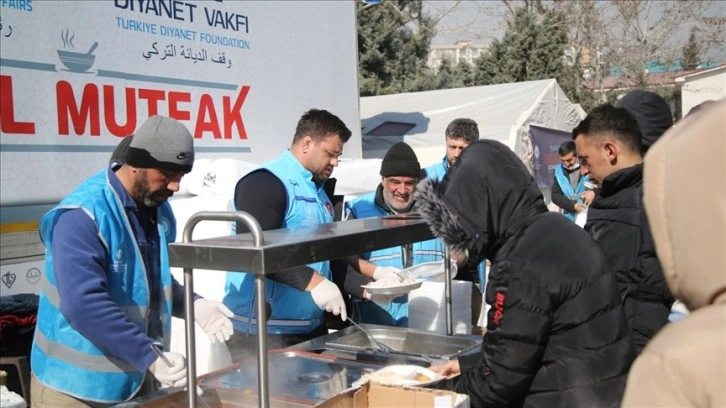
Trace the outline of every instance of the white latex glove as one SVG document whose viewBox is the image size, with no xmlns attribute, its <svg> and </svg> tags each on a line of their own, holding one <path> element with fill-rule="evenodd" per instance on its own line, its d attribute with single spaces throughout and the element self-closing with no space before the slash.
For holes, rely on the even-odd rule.
<svg viewBox="0 0 726 408">
<path fill-rule="evenodd" d="M 208 336 L 212 344 L 218 341 L 221 343 L 228 341 L 233 332 L 233 325 L 230 319 L 233 315 L 232 311 L 227 308 L 223 303 L 216 301 L 212 301 L 204 299 L 197 299 L 194 303 L 195 320 Z"/>
<path fill-rule="evenodd" d="M 457 265 L 465 265 L 468 261 L 469 256 L 469 252 L 467 248 L 462 251 L 450 250 L 450 256 L 452 261 L 452 265 L 456 264 Z M 452 275 L 455 273 L 452 269 Z"/>
<path fill-rule="evenodd" d="M 186 361 L 184 356 L 178 353 L 172 352 L 164 352 L 163 354 L 169 361 L 170 365 L 163 361 L 161 357 L 159 357 L 153 362 L 149 368 L 149 370 L 160 383 L 164 386 L 183 386 L 186 382 Z"/>
<path fill-rule="evenodd" d="M 389 278 L 389 277 L 396 280 L 400 281 L 401 279 L 397 274 L 397 272 L 400 272 L 400 269 L 395 267 L 389 266 L 378 266 L 374 271 L 373 275 L 373 279 L 377 281 L 382 279 Z"/>
<path fill-rule="evenodd" d="M 324 279 L 310 291 L 313 300 L 320 309 L 331 312 L 335 315 L 340 315 L 343 321 L 347 321 L 347 312 L 345 303 L 338 287 L 332 282 L 330 280 Z"/>
</svg>

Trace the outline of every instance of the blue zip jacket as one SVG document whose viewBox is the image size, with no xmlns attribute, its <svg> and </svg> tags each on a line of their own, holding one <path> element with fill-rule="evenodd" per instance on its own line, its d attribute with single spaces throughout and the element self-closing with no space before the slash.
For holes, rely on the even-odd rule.
<svg viewBox="0 0 726 408">
<path fill-rule="evenodd" d="M 442 161 L 429 166 L 424 169 L 427 177 L 433 180 L 437 181 L 441 181 L 445 175 L 449 168 L 448 161 L 445 155 L 442 160 Z"/>
<path fill-rule="evenodd" d="M 46 281 L 40 296 L 37 324 L 31 354 L 31 365 L 33 373 L 41 383 L 53 389 L 80 399 L 108 403 L 120 402 L 131 398 L 141 388 L 146 370 L 154 358 L 149 346 L 153 340 L 148 337 L 150 315 L 158 316 L 161 321 L 160 335 L 168 349 L 172 307 L 172 279 L 166 251 L 168 239 L 173 239 L 176 232 L 175 221 L 169 204 L 165 202 L 157 210 L 156 234 L 158 234 L 158 271 L 147 271 L 146 259 L 137 244 L 138 238 L 123 204 L 130 199 L 110 167 L 98 173 L 84 182 L 41 219 L 40 234 L 46 249 L 45 257 Z M 103 246 L 103 253 L 93 253 L 93 242 L 77 250 L 79 264 L 68 265 L 57 262 L 53 254 L 62 258 L 71 254 L 52 251 L 54 239 L 68 235 L 53 234 L 62 213 L 80 209 L 95 223 L 98 238 Z M 67 288 L 67 282 L 60 286 L 59 282 L 75 279 L 67 276 L 77 273 L 92 277 L 92 283 L 79 282 L 78 287 Z M 128 358 L 119 352 L 125 342 L 134 345 L 145 345 L 145 349 L 134 353 Z M 157 273 L 157 285 L 162 288 L 158 296 L 152 296 L 148 272 Z M 91 275 L 85 275 L 93 260 L 104 266 L 103 271 L 90 271 Z M 90 331 L 86 323 L 97 316 L 102 326 Z M 80 308 L 86 308 L 86 316 L 75 316 Z M 110 326 L 123 331 L 105 332 Z M 149 304 L 152 298 L 158 299 L 158 304 Z"/>
<path fill-rule="evenodd" d="M 585 176 L 581 176 L 575 189 L 573 189 L 568 176 L 564 173 L 563 166 L 560 162 L 555 168 L 555 178 L 561 189 L 563 194 L 568 198 L 579 203 L 583 202 L 582 198 L 580 194 L 586 191 L 585 184 L 589 177 Z M 572 221 L 576 218 L 577 214 L 573 212 L 562 212 L 566 217 Z"/>
<path fill-rule="evenodd" d="M 290 151 L 286 150 L 281 156 L 261 167 L 274 175 L 284 184 L 287 195 L 287 203 L 284 222 L 281 228 L 296 228 L 333 222 L 332 204 L 321 185 L 312 181 L 312 173 L 303 167 Z M 310 293 L 270 279 L 266 279 L 266 302 L 271 305 L 272 313 L 268 325 L 268 334 L 308 334 L 323 324 L 323 312 L 314 302 Z M 249 273 L 227 272 L 224 302 L 235 314 L 233 323 L 236 330 L 243 332 L 257 333 L 255 301 L 254 274 Z M 307 265 L 312 269 L 319 272 L 324 278 L 331 280 L 331 275 L 329 261 L 323 261 Z"/>
<path fill-rule="evenodd" d="M 386 305 L 381 305 L 370 302 L 355 302 L 352 318 L 362 323 L 378 324 L 404 327 L 408 327 L 408 295 L 402 295 Z M 380 184 L 377 191 L 360 196 L 346 203 L 346 218 L 359 219 L 357 218 L 377 217 L 391 214 L 388 210 L 382 207 L 375 202 L 376 195 L 383 190 Z M 425 241 L 412 243 L 412 253 L 413 257 L 411 266 L 426 262 L 435 262 L 443 259 L 445 250 L 443 243 L 439 238 Z M 403 262 L 403 247 L 391 247 L 362 254 L 361 258 L 365 259 L 378 266 L 392 266 L 402 269 L 406 267 Z"/>
</svg>

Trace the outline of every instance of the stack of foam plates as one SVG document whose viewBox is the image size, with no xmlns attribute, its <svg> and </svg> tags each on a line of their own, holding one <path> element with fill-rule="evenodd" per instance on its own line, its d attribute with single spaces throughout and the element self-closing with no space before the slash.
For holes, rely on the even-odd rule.
<svg viewBox="0 0 726 408">
<path fill-rule="evenodd" d="M 444 282 L 425 281 L 420 288 L 409 293 L 409 327 L 419 329 L 436 332 L 442 334 L 446 334 L 445 287 Z M 471 305 L 471 294 L 472 282 L 452 280 L 452 306 L 453 328 L 455 334 L 471 334 L 471 320 L 472 316 Z"/>
</svg>

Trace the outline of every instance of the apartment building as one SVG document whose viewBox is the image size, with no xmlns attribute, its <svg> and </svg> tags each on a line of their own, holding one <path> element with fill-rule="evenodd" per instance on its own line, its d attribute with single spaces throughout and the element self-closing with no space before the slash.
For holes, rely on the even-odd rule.
<svg viewBox="0 0 726 408">
<path fill-rule="evenodd" d="M 460 61 L 465 61 L 473 65 L 478 57 L 485 52 L 488 46 L 483 44 L 474 44 L 470 41 L 458 41 L 451 45 L 431 45 L 428 58 L 428 67 L 434 69 L 438 69 L 443 59 L 448 59 L 455 67 Z"/>
</svg>

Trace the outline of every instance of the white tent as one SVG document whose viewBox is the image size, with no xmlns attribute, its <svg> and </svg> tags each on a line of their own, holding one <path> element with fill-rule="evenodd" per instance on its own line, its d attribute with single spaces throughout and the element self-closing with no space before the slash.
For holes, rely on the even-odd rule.
<svg viewBox="0 0 726 408">
<path fill-rule="evenodd" d="M 481 139 L 491 139 L 500 141 L 509 146 L 525 163 L 531 171 L 532 146 L 529 134 L 529 124 L 570 132 L 586 114 L 581 107 L 571 102 L 554 79 L 484 86 L 378 96 L 360 98 L 363 158 L 382 158 L 389 147 L 399 141 L 404 141 L 413 147 L 423 167 L 442 160 L 445 153 L 445 128 L 455 118 L 470 118 L 478 122 Z"/>
</svg>

